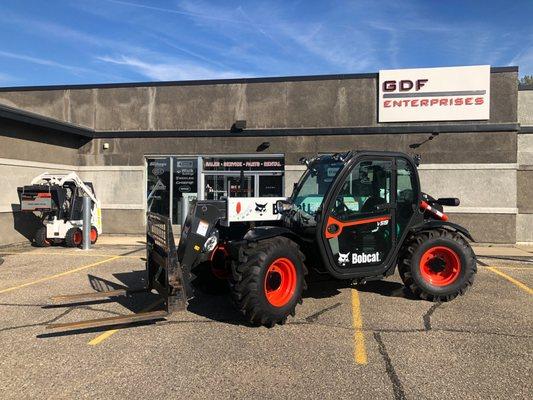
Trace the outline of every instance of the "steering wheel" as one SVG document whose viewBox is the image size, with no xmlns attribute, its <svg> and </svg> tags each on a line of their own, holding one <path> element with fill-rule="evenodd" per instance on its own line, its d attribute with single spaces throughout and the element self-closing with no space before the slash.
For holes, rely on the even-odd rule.
<svg viewBox="0 0 533 400">
<path fill-rule="evenodd" d="M 345 203 L 342 197 L 340 196 L 339 195 L 336 199 L 335 204 L 335 212 L 338 213 L 346 212 L 350 212 L 351 210 Z"/>
</svg>

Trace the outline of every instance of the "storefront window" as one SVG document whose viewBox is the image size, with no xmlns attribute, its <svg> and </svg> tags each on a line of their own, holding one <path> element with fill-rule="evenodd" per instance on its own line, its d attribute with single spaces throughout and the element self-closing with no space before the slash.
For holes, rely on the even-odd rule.
<svg viewBox="0 0 533 400">
<path fill-rule="evenodd" d="M 147 164 L 148 168 L 147 175 L 148 179 L 147 192 L 147 209 L 171 218 L 173 224 L 181 224 L 190 201 L 198 199 L 217 200 L 226 197 L 274 197 L 283 196 L 284 161 L 283 157 L 274 155 L 270 157 L 237 156 L 173 157 L 147 157 Z"/>
<path fill-rule="evenodd" d="M 197 180 L 198 174 L 198 164 L 197 159 L 191 159 L 173 158 L 173 200 L 172 205 L 173 211 L 173 215 L 172 219 L 175 224 L 179 224 L 183 221 L 182 214 L 187 209 L 184 209 L 184 202 L 187 203 L 198 198 L 198 184 Z"/>
<path fill-rule="evenodd" d="M 169 217 L 170 185 L 170 158 L 166 158 L 147 158 L 147 165 L 148 169 L 147 174 L 147 210 L 153 212 Z"/>
<path fill-rule="evenodd" d="M 276 175 L 263 175 L 259 177 L 259 197 L 281 197 L 283 193 L 283 176 L 280 174 Z"/>
</svg>

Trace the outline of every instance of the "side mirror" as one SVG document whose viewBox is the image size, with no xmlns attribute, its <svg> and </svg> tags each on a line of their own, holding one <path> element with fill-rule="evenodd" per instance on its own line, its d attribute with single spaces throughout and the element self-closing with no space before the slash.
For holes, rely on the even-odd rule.
<svg viewBox="0 0 533 400">
<path fill-rule="evenodd" d="M 438 200 L 437 198 L 437 203 L 443 206 L 453 206 L 451 207 L 459 206 L 460 204 L 460 199 L 456 198 L 439 198 Z"/>
<path fill-rule="evenodd" d="M 292 203 L 288 202 L 290 201 L 282 200 L 277 200 L 276 203 L 276 208 L 279 213 L 290 210 L 292 207 Z"/>
</svg>

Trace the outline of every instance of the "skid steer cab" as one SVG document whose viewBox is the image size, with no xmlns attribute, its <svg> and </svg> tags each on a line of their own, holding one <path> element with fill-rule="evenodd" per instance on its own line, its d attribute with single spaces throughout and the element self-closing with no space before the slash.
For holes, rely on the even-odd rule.
<svg viewBox="0 0 533 400">
<path fill-rule="evenodd" d="M 431 301 L 448 301 L 464 293 L 473 282 L 476 271 L 476 258 L 468 241 L 474 241 L 466 229 L 449 221 L 442 206 L 459 206 L 459 198 L 436 199 L 422 192 L 416 162 L 405 153 L 359 151 L 319 156 L 310 160 L 302 160 L 308 167 L 289 198 L 230 198 L 225 201 L 197 201 L 191 209 L 183 227 L 178 250 L 178 261 L 186 279 L 191 279 L 193 287 L 210 291 L 228 288 L 236 306 L 251 324 L 270 326 L 284 323 L 289 315 L 293 315 L 306 287 L 306 276 L 310 267 L 340 280 L 350 280 L 360 283 L 381 279 L 398 271 L 407 289 L 417 297 Z"/>
<path fill-rule="evenodd" d="M 45 173 L 38 176 L 32 180 L 31 184 L 17 188 L 21 211 L 34 213 L 40 217 L 42 224 L 36 231 L 33 238 L 33 243 L 39 247 L 47 247 L 53 244 L 58 244 L 62 243 L 69 247 L 79 247 L 82 243 L 82 228 L 83 224 L 82 209 L 83 197 L 88 196 L 91 200 L 91 226 L 90 237 L 91 243 L 95 244 L 102 231 L 101 210 L 99 201 L 96 196 L 91 182 L 83 182 L 75 172 L 64 174 L 53 174 Z"/>
</svg>

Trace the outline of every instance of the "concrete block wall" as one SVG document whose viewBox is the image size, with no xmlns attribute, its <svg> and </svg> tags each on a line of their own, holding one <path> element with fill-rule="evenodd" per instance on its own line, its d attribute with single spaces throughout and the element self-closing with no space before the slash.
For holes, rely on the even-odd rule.
<svg viewBox="0 0 533 400">
<path fill-rule="evenodd" d="M 517 205 L 518 209 L 517 220 L 517 242 L 533 242 L 533 87 L 518 92 L 518 116 L 520 124 L 524 127 L 524 133 L 518 134 L 517 149 L 518 168 L 517 179 Z"/>
</svg>

